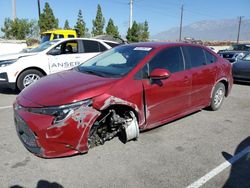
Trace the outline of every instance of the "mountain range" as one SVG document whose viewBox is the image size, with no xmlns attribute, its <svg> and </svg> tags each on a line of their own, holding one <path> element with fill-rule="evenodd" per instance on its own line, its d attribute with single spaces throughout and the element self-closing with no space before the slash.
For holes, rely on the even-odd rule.
<svg viewBox="0 0 250 188">
<path fill-rule="evenodd" d="M 227 40 L 234 41 L 237 39 L 238 28 L 239 22 L 237 19 L 225 19 L 221 20 L 205 20 L 193 23 L 189 25 L 183 26 L 182 31 L 182 38 L 186 37 L 193 38 L 198 40 L 217 41 L 223 41 Z M 165 31 L 164 31 L 153 36 L 151 36 L 151 39 L 156 40 L 168 40 L 175 41 L 179 39 L 179 27 L 175 27 Z M 244 19 L 243 17 L 241 24 L 240 36 L 240 40 L 241 40 L 245 41 L 250 40 L 250 19 Z"/>
</svg>

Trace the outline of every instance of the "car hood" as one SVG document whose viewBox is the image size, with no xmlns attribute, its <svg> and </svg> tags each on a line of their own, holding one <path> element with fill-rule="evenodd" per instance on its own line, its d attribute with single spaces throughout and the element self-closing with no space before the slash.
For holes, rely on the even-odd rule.
<svg viewBox="0 0 250 188">
<path fill-rule="evenodd" d="M 15 54 L 11 54 L 1 55 L 0 57 L 0 61 L 7 60 L 17 59 L 23 57 L 36 55 L 38 53 L 13 53 Z"/>
<path fill-rule="evenodd" d="M 57 106 L 67 104 L 94 97 L 103 93 L 108 89 L 116 82 L 120 79 L 106 78 L 84 73 L 79 72 L 75 70 L 68 71 L 62 72 L 50 75 L 43 78 L 23 90 L 19 95 L 17 99 L 22 106 L 22 99 L 25 101 L 29 100 L 34 104 L 41 106 Z M 26 107 L 33 107 L 31 106 L 27 106 L 23 105 Z M 30 104 L 25 102 L 23 104 Z"/>
</svg>

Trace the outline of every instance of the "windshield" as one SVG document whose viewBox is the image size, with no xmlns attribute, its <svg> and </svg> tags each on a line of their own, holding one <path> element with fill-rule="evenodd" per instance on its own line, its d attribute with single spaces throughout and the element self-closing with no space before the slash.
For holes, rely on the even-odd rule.
<svg viewBox="0 0 250 188">
<path fill-rule="evenodd" d="M 48 48 L 58 42 L 58 40 L 54 40 L 52 41 L 48 41 L 41 44 L 37 47 L 33 49 L 32 48 L 29 52 L 28 50 L 28 53 L 39 52 L 46 50 Z"/>
<path fill-rule="evenodd" d="M 41 43 L 43 43 L 50 40 L 51 34 L 52 33 L 47 33 L 49 34 L 43 34 L 42 36 Z"/>
<path fill-rule="evenodd" d="M 228 48 L 228 50 L 244 51 L 250 51 L 250 45 L 245 45 L 242 44 L 238 45 L 233 45 Z"/>
<path fill-rule="evenodd" d="M 124 46 L 120 46 L 103 53 L 89 60 L 82 64 L 78 67 L 77 68 L 80 72 L 84 72 L 86 73 L 93 74 L 105 77 L 121 77 L 125 75 L 133 69 L 144 57 L 148 55 L 152 48 L 148 47 L 138 47 L 126 45 Z"/>
</svg>

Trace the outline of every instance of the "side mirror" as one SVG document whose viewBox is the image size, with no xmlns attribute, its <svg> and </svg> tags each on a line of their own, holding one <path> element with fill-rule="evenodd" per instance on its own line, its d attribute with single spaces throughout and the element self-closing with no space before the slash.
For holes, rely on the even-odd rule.
<svg viewBox="0 0 250 188">
<path fill-rule="evenodd" d="M 47 53 L 50 55 L 60 55 L 61 54 L 61 50 L 59 49 L 53 49 Z"/>
<path fill-rule="evenodd" d="M 154 80 L 160 80 L 169 78 L 171 74 L 167 69 L 157 69 L 159 68 L 155 69 L 150 73 L 149 77 Z"/>
</svg>

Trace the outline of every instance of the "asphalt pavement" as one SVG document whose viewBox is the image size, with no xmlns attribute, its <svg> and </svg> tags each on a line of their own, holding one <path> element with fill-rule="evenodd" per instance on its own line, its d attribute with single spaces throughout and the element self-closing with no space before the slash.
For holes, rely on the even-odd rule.
<svg viewBox="0 0 250 188">
<path fill-rule="evenodd" d="M 175 188 L 191 186 L 196 187 L 250 187 L 250 149 L 248 150 L 250 146 L 250 85 L 242 85 L 238 84 L 233 86 L 233 89 L 230 95 L 225 101 L 221 109 L 215 112 L 204 110 L 197 112 L 170 123 L 146 132 L 140 133 L 138 141 L 134 141 L 124 144 L 117 139 L 107 142 L 102 146 L 91 149 L 88 154 L 79 155 L 72 157 L 53 159 L 45 159 L 39 158 L 27 151 L 21 143 L 16 134 L 13 119 L 13 111 L 11 106 L 15 99 L 17 93 L 7 89 L 0 88 L 0 180 L 0 188 L 10 187 L 14 188 L 21 187 L 35 188 L 50 187 L 78 188 L 83 187 L 125 188 L 129 187 L 144 188 L 158 188 L 168 187 Z M 243 155 L 237 158 L 237 154 Z"/>
</svg>

